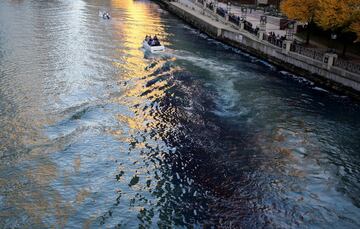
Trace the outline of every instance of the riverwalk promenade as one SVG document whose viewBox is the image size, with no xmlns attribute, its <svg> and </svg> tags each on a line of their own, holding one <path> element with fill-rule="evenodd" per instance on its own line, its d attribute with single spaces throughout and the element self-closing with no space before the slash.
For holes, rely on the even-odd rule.
<svg viewBox="0 0 360 229">
<path fill-rule="evenodd" d="M 309 48 L 294 43 L 292 39 L 285 38 L 285 31 L 281 30 L 277 25 L 272 23 L 260 24 L 259 16 L 259 12 L 255 12 L 252 16 L 247 15 L 246 21 L 239 20 L 239 8 L 233 7 L 230 14 L 227 13 L 224 5 L 217 5 L 215 6 L 208 2 L 200 0 L 179 0 L 175 2 L 171 2 L 164 0 L 159 0 L 173 13 L 210 36 L 225 43 L 229 44 L 266 60 L 280 67 L 310 79 L 346 93 L 359 97 L 360 87 L 360 66 L 343 60 L 339 59 L 336 54 Z M 276 34 L 281 34 L 281 39 L 269 35 L 270 31 Z M 250 27 L 246 25 L 249 21 L 253 22 Z M 259 25 L 254 22 L 259 20 Z"/>
<path fill-rule="evenodd" d="M 230 11 L 233 15 L 246 18 L 246 21 L 250 22 L 254 27 L 259 27 L 260 25 L 260 19 L 264 14 L 263 10 L 258 10 L 247 8 L 246 14 L 242 12 L 242 8 L 240 6 L 232 5 L 231 4 Z M 267 33 L 272 32 L 279 35 L 280 36 L 286 35 L 286 31 L 280 29 L 279 18 L 271 17 L 273 16 L 267 17 L 268 18 L 266 27 L 266 31 Z M 220 7 L 224 9 L 227 9 L 228 5 L 222 2 L 217 2 L 217 7 Z M 192 2 L 189 0 L 179 0 L 179 2 Z"/>
</svg>

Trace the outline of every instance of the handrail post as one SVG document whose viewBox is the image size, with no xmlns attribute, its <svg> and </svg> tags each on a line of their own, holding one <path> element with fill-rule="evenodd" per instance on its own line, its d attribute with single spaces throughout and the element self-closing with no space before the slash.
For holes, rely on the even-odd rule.
<svg viewBox="0 0 360 229">
<path fill-rule="evenodd" d="M 325 65 L 325 66 L 328 70 L 334 65 L 335 61 L 337 58 L 337 54 L 333 53 L 325 53 L 323 58 L 323 62 Z"/>
</svg>

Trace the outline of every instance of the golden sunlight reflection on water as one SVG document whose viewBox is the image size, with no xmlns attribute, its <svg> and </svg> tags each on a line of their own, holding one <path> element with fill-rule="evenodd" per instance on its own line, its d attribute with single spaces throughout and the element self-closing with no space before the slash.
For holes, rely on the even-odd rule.
<svg viewBox="0 0 360 229">
<path fill-rule="evenodd" d="M 144 58 L 144 50 L 141 49 L 143 39 L 146 35 L 153 34 L 158 34 L 162 41 L 166 40 L 167 35 L 163 27 L 159 14 L 149 6 L 132 0 L 114 0 L 111 2 L 112 8 L 126 10 L 127 23 L 117 22 L 114 26 L 116 33 L 124 37 L 123 45 L 126 53 L 122 51 L 117 55 L 121 56 L 121 61 L 114 62 L 113 65 L 123 70 L 121 75 L 119 76 L 119 80 L 127 82 L 125 93 L 114 101 L 125 105 L 130 108 L 134 115 L 129 116 L 118 114 L 118 121 L 125 123 L 131 128 L 130 132 L 142 131 L 146 129 L 148 124 L 155 125 L 156 120 L 149 114 L 141 111 L 142 108 L 137 105 L 146 103 L 146 101 L 153 101 L 164 96 L 164 90 L 168 89 L 168 82 L 165 80 L 158 81 L 149 87 L 145 86 L 147 82 L 160 76 L 151 76 L 154 72 L 169 60 L 163 60 L 160 55 L 156 57 L 155 65 L 153 57 L 148 59 Z M 148 68 L 151 63 L 155 66 Z M 175 70 L 172 68 L 169 73 Z M 173 59 L 169 61 L 175 61 Z"/>
</svg>

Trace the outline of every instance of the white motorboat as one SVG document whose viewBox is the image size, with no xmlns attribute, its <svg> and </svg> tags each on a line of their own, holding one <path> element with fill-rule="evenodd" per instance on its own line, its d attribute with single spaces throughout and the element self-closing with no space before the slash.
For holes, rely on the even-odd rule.
<svg viewBox="0 0 360 229">
<path fill-rule="evenodd" d="M 163 45 L 159 45 L 153 46 L 149 45 L 147 41 L 145 39 L 143 42 L 143 48 L 146 50 L 150 51 L 152 53 L 159 53 L 165 51 L 165 47 Z"/>
<path fill-rule="evenodd" d="M 111 17 L 109 13 L 105 11 L 104 12 L 100 11 L 99 12 L 99 16 L 103 18 L 104 19 L 110 19 Z"/>
</svg>

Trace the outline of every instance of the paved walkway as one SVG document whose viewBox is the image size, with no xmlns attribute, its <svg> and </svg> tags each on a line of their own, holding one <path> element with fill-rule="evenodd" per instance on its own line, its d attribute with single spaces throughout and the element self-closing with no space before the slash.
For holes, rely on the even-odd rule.
<svg viewBox="0 0 360 229">
<path fill-rule="evenodd" d="M 213 25 L 218 28 L 224 28 L 230 31 L 236 32 L 240 32 L 239 31 L 234 29 L 232 26 L 225 24 L 220 21 L 218 21 L 202 14 L 203 10 L 203 9 L 189 0 L 180 0 L 177 2 L 173 2 L 171 3 L 182 9 L 185 11 L 192 13 L 195 11 L 199 13 L 196 14 L 197 17 L 202 19 L 204 21 L 208 22 L 208 23 Z"/>
<path fill-rule="evenodd" d="M 248 11 L 246 15 L 246 20 L 253 24 L 254 29 L 255 27 L 260 25 L 260 17 L 264 14 L 262 10 L 252 10 L 250 14 L 249 10 L 248 8 Z M 280 26 L 276 24 L 274 24 L 268 21 L 267 25 L 266 26 L 266 32 L 273 32 L 282 36 L 286 34 L 286 31 L 284 30 L 280 30 Z M 231 5 L 230 12 L 236 15 L 241 17 L 242 16 L 241 7 L 233 5 Z M 218 5 L 220 7 L 227 9 L 227 4 L 219 2 Z"/>
<path fill-rule="evenodd" d="M 246 16 L 246 20 L 250 22 L 253 26 L 254 29 L 255 27 L 260 25 L 260 18 L 263 14 L 263 11 L 259 10 L 255 11 L 253 9 L 252 13 L 248 12 Z M 279 34 L 279 36 L 282 36 L 286 34 L 285 30 L 280 30 L 280 29 L 279 25 L 274 24 L 270 22 L 268 22 L 266 26 L 266 32 L 274 32 L 275 34 Z M 195 4 L 195 0 L 178 0 L 179 3 L 186 6 L 186 5 L 190 7 L 195 7 L 197 11 L 202 12 L 203 10 L 197 5 L 201 3 Z M 241 7 L 233 5 L 232 4 L 230 12 L 240 17 L 242 16 L 241 10 Z M 221 8 L 227 9 L 227 5 L 224 3 L 218 2 L 218 7 L 223 7 Z M 207 1 L 210 2 L 212 1 Z"/>
</svg>

